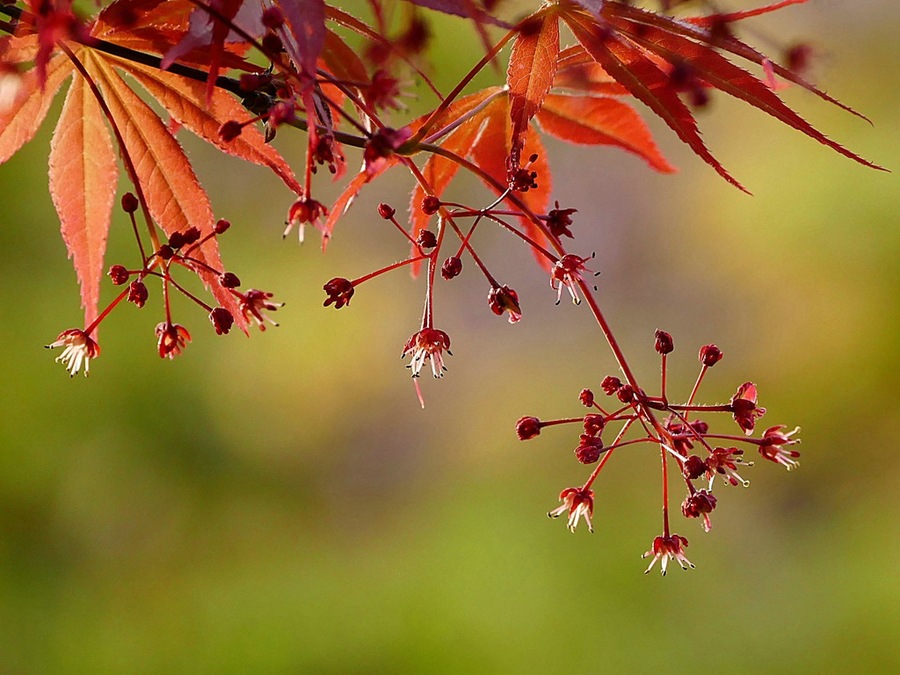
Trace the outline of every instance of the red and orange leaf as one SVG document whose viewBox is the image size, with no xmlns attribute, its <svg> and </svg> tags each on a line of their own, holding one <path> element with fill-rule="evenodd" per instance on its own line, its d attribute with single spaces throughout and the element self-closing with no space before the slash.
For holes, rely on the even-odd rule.
<svg viewBox="0 0 900 675">
<path fill-rule="evenodd" d="M 606 2 L 605 17 L 611 19 L 616 16 L 627 18 L 640 26 L 638 33 L 645 26 L 654 26 L 674 35 L 680 35 L 706 45 L 713 45 L 718 49 L 740 57 L 765 68 L 771 68 L 773 72 L 786 80 L 804 88 L 821 98 L 860 118 L 868 120 L 866 117 L 822 91 L 793 72 L 773 62 L 764 55 L 736 38 L 722 31 L 713 34 L 712 27 L 708 30 L 702 27 L 708 25 L 712 26 L 715 19 L 711 17 L 696 18 L 678 21 L 617 2 Z"/>
<path fill-rule="evenodd" d="M 726 180 L 743 191 L 748 192 L 721 164 L 708 150 L 702 140 L 692 113 L 682 101 L 667 75 L 638 47 L 613 33 L 605 26 L 599 26 L 584 14 L 567 12 L 563 16 L 576 38 L 603 68 L 657 115 L 700 157 L 712 167 Z"/>
<path fill-rule="evenodd" d="M 611 76 L 579 45 L 575 45 L 564 50 L 560 55 L 558 62 L 558 67 L 553 83 L 553 87 L 606 96 L 620 96 L 629 95 L 628 91 Z"/>
<path fill-rule="evenodd" d="M 507 85 L 509 89 L 509 110 L 512 128 L 511 145 L 511 165 L 517 169 L 525 134 L 531 120 L 540 108 L 554 81 L 560 47 L 558 22 L 555 16 L 530 19 L 524 22 L 512 48 L 507 75 Z"/>
<path fill-rule="evenodd" d="M 669 173 L 676 171 L 662 155 L 640 115 L 630 106 L 612 98 L 554 95 L 547 96 L 536 119 L 544 131 L 560 139 L 574 144 L 595 145 L 615 145 L 639 156 L 658 172 Z"/>
<path fill-rule="evenodd" d="M 494 100 L 483 110 L 482 115 L 485 120 L 469 155 L 476 164 L 502 186 L 507 186 L 507 171 L 506 158 L 510 152 L 511 132 L 508 122 L 508 98 L 502 97 Z M 529 168 L 537 173 L 537 188 L 515 194 L 535 216 L 546 213 L 552 190 L 552 179 L 547 156 L 539 137 L 533 128 L 529 128 L 526 135 L 523 155 L 527 158 L 536 153 L 538 158 Z M 523 219 L 523 224 L 529 236 L 537 243 L 546 248 L 550 248 L 549 241 L 545 234 L 529 219 Z M 549 271 L 552 263 L 535 250 L 535 257 L 541 267 Z M 498 195 L 500 192 L 494 184 L 484 181 L 488 188 Z"/>
<path fill-rule="evenodd" d="M 204 235 L 211 233 L 214 223 L 214 217 L 207 195 L 200 185 L 182 148 L 153 110 L 131 90 L 111 64 L 88 50 L 84 50 L 82 57 L 88 70 L 104 91 L 110 109 L 132 160 L 152 217 L 168 235 L 195 226 Z M 219 303 L 233 314 L 236 324 L 246 331 L 246 322 L 233 295 L 219 284 L 217 274 L 201 268 L 198 274 Z M 202 245 L 196 254 L 197 259 L 216 270 L 223 270 L 216 239 L 212 237 Z"/>
<path fill-rule="evenodd" d="M 325 39 L 325 0 L 274 0 L 275 5 L 281 9 L 284 16 L 287 30 L 283 36 L 283 41 L 286 51 L 299 69 L 309 77 L 314 77 L 316 72 L 316 64 L 323 47 Z"/>
<path fill-rule="evenodd" d="M 72 66 L 66 57 L 60 55 L 51 59 L 47 65 L 46 80 L 42 89 L 35 69 L 30 70 L 22 75 L 21 87 L 11 107 L 0 115 L 0 163 L 4 163 L 26 143 L 33 138 L 44 119 L 56 93 L 65 79 L 72 71 Z"/>
<path fill-rule="evenodd" d="M 90 325 L 97 316 L 101 282 L 104 270 L 104 257 L 112 207 L 117 187 L 118 169 L 114 148 L 100 107 L 85 80 L 76 74 L 70 87 L 52 139 L 49 160 L 49 189 L 55 207 L 60 218 L 62 236 L 80 283 L 82 304 L 85 314 L 85 326 Z"/>
<path fill-rule="evenodd" d="M 226 153 L 271 169 L 295 193 L 302 194 L 303 190 L 290 167 L 274 147 L 266 143 L 262 133 L 253 125 L 245 126 L 240 135 L 231 141 L 224 141 L 219 133 L 222 123 L 233 120 L 241 122 L 250 120 L 250 115 L 237 101 L 234 97 L 220 89 L 215 89 L 207 103 L 205 84 L 129 61 L 110 59 L 136 79 L 166 110 L 181 125 Z"/>
<path fill-rule="evenodd" d="M 750 73 L 735 65 L 708 46 L 645 24 L 635 24 L 620 18 L 611 18 L 611 24 L 628 32 L 631 39 L 641 46 L 671 63 L 687 63 L 696 75 L 717 89 L 744 101 L 841 154 L 862 164 L 874 168 L 880 168 L 826 137 L 789 107 L 763 82 Z"/>
</svg>

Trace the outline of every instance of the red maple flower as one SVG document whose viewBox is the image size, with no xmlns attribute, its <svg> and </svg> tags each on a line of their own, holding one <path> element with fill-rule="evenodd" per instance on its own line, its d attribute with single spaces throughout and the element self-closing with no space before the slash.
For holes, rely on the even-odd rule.
<svg viewBox="0 0 900 675">
<path fill-rule="evenodd" d="M 584 518 L 590 532 L 593 532 L 591 518 L 593 514 L 594 493 L 591 489 L 571 487 L 561 491 L 559 499 L 564 503 L 547 514 L 551 518 L 556 518 L 568 512 L 567 528 L 574 533 L 580 519 Z"/>
<path fill-rule="evenodd" d="M 81 329 L 70 329 L 60 333 L 54 342 L 45 347 L 49 349 L 64 347 L 63 352 L 56 358 L 57 362 L 64 364 L 71 377 L 77 374 L 84 365 L 84 376 L 89 376 L 89 365 L 90 359 L 98 357 L 101 347 Z"/>
</svg>

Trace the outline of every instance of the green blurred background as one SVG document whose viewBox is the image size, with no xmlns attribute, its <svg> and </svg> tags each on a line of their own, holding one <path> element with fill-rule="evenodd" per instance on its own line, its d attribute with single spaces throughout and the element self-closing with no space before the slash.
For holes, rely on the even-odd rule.
<svg viewBox="0 0 900 675">
<path fill-rule="evenodd" d="M 674 333 L 673 391 L 687 392 L 694 375 L 697 346 L 714 340 L 727 353 L 705 389 L 706 401 L 725 400 L 746 378 L 758 382 L 767 423 L 803 426 L 802 467 L 790 475 L 768 462 L 747 471 L 752 489 L 721 489 L 712 533 L 678 519 L 697 570 L 644 577 L 640 555 L 659 531 L 657 454 L 638 450 L 613 460 L 597 483 L 596 532 L 570 534 L 545 516 L 562 488 L 582 482 L 587 472 L 573 460 L 574 430 L 550 430 L 527 444 L 516 441 L 512 425 L 523 413 L 549 417 L 579 414 L 578 391 L 615 370 L 583 307 L 559 305 L 525 252 L 484 230 L 478 243 L 499 278 L 519 290 L 526 317 L 514 327 L 487 311 L 484 285 L 470 267 L 453 284 L 439 284 L 438 325 L 452 335 L 454 353 L 443 381 L 422 380 L 428 407 L 420 411 L 399 351 L 419 320 L 422 285 L 401 272 L 362 286 L 348 311 L 322 310 L 322 283 L 333 276 L 357 276 L 405 255 L 405 247 L 373 212 L 379 200 L 403 208 L 409 184 L 399 176 L 372 185 L 340 225 L 326 257 L 312 233 L 303 247 L 279 237 L 290 196 L 269 176 L 186 141 L 219 215 L 236 223 L 222 241 L 224 257 L 247 285 L 273 290 L 288 305 L 277 314 L 282 326 L 262 335 L 215 337 L 204 315 L 181 303 L 176 316 L 195 336 L 184 355 L 169 363 L 156 357 L 153 329 L 162 316 L 158 294 L 140 311 L 125 306 L 102 325 L 103 353 L 88 378 L 70 378 L 41 346 L 80 321 L 78 294 L 45 185 L 49 127 L 0 171 L 0 335 L 7 346 L 0 400 L 0 672 L 284 672 L 345 673 L 630 671 L 635 672 L 900 672 L 898 445 L 898 183 L 895 175 L 865 169 L 719 94 L 701 120 L 709 146 L 755 196 L 740 195 L 656 125 L 660 142 L 681 173 L 662 177 L 616 150 L 575 150 L 548 142 L 557 199 L 576 209 L 579 250 L 596 250 L 601 300 L 639 375 L 655 381 L 654 328 Z M 829 92 L 872 117 L 873 128 L 799 90 L 785 97 L 823 131 L 864 156 L 897 171 L 900 155 L 899 8 L 893 1 L 818 2 L 754 24 L 759 44 L 808 39 L 820 50 L 813 71 Z M 448 63 L 445 87 L 479 51 L 469 25 L 451 20 L 438 23 L 435 62 Z M 120 218 L 115 224 L 107 261 L 134 264 L 129 232 Z M 298 167 L 303 138 L 285 132 L 280 146 Z M 481 202 L 475 183 L 463 183 L 459 195 Z"/>
</svg>

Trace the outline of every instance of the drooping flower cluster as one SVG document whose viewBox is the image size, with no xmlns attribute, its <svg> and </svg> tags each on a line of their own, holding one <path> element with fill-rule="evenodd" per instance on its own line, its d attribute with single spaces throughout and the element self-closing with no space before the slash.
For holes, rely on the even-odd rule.
<svg viewBox="0 0 900 675">
<path fill-rule="evenodd" d="M 684 569 L 695 567 L 683 554 L 689 539 L 670 530 L 669 495 L 671 478 L 683 484 L 687 492 L 681 505 L 681 513 L 686 519 L 700 519 L 704 531 L 709 532 L 712 526 L 711 515 L 718 505 L 719 496 L 714 494 L 715 478 L 721 476 L 723 484 L 748 486 L 749 482 L 738 473 L 740 468 L 754 465 L 743 460 L 744 451 L 737 444 L 755 446 L 760 456 L 789 470 L 796 466 L 799 452 L 788 447 L 800 442 L 793 437 L 798 429 L 784 434 L 782 425 L 769 427 L 760 438 L 750 438 L 756 421 L 766 413 L 759 405 L 756 386 L 749 382 L 740 385 L 728 404 L 697 405 L 695 398 L 708 370 L 722 359 L 722 352 L 716 345 L 705 345 L 699 352 L 700 372 L 685 403 L 671 403 L 667 389 L 667 357 L 675 349 L 671 334 L 657 330 L 654 345 L 661 358 L 661 388 L 659 396 L 649 396 L 633 384 L 624 383 L 616 376 L 607 376 L 601 383 L 601 389 L 615 404 L 607 408 L 599 403 L 590 389 L 583 389 L 579 395 L 580 402 L 591 411 L 580 417 L 550 420 L 527 416 L 518 421 L 515 432 L 522 441 L 539 436 L 542 427 L 579 422 L 583 427 L 574 453 L 582 464 L 599 463 L 581 487 L 566 488 L 560 496 L 564 504 L 549 513 L 553 517 L 569 513 L 569 529 L 573 531 L 581 516 L 585 517 L 591 531 L 594 499 L 593 484 L 610 457 L 636 451 L 642 447 L 653 448 L 661 457 L 663 491 L 663 534 L 656 537 L 644 557 L 652 557 L 647 572 L 659 561 L 662 574 L 666 573 L 668 562 L 672 559 Z M 739 435 L 711 431 L 710 425 L 703 419 L 690 419 L 696 414 L 718 414 L 731 414 L 743 434 Z M 603 435 L 608 432 L 613 436 L 611 442 L 604 443 Z M 632 429 L 643 429 L 642 433 L 628 433 Z"/>
</svg>

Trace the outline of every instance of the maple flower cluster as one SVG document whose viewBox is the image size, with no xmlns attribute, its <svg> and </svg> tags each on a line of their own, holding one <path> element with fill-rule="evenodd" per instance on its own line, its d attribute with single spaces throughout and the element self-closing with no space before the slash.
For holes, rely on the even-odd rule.
<svg viewBox="0 0 900 675">
<path fill-rule="evenodd" d="M 669 480 L 679 475 L 685 486 L 682 515 L 710 530 L 722 485 L 746 485 L 747 449 L 790 470 L 797 465 L 796 431 L 777 424 L 754 438 L 757 421 L 765 414 L 752 381 L 739 385 L 728 404 L 696 405 L 695 398 L 706 372 L 723 358 L 718 346 L 706 345 L 699 351 L 700 374 L 684 404 L 669 401 L 666 360 L 675 347 L 671 335 L 658 330 L 654 345 L 663 362 L 660 394 L 650 397 L 637 381 L 590 284 L 592 255 L 576 249 L 575 210 L 553 199 L 550 161 L 543 136 L 578 145 L 618 147 L 665 174 L 674 171 L 634 107 L 636 101 L 660 118 L 693 153 L 733 186 L 745 189 L 707 149 L 694 114 L 718 92 L 745 102 L 849 159 L 870 167 L 881 168 L 831 140 L 786 105 L 776 92 L 789 83 L 859 116 L 803 77 L 812 53 L 803 45 L 785 46 L 781 58 L 766 57 L 737 36 L 743 21 L 802 2 L 789 0 L 723 14 L 710 2 L 659 1 L 649 10 L 625 0 L 547 0 L 525 17 L 501 18 L 492 3 L 409 1 L 406 13 L 389 12 L 383 0 L 371 0 L 372 20 L 361 20 L 325 0 L 150 2 L 114 0 L 90 20 L 81 19 L 70 0 L 22 0 L 0 3 L 0 162 L 34 137 L 63 83 L 71 79 L 50 150 L 50 189 L 81 287 L 85 327 L 67 329 L 50 344 L 69 375 L 85 372 L 100 353 L 96 328 L 122 303 L 144 308 L 150 297 L 149 282 L 160 283 L 163 311 L 154 331 L 158 356 L 172 360 L 191 344 L 191 332 L 174 320 L 169 295 L 178 291 L 204 311 L 217 335 L 276 325 L 271 315 L 282 307 L 267 290 L 249 289 L 221 261 L 217 240 L 231 224 L 214 218 L 209 200 L 175 134 L 182 128 L 231 156 L 269 168 L 291 193 L 281 234 L 304 240 L 308 226 L 321 235 L 323 249 L 332 241 L 337 223 L 363 190 L 389 171 L 406 172 L 414 186 L 406 213 L 381 202 L 372 229 L 398 237 L 406 256 L 364 274 L 333 277 L 323 285 L 325 307 L 349 308 L 362 284 L 393 271 L 407 270 L 424 285 L 424 307 L 401 350 L 422 405 L 420 374 L 443 377 L 452 340 L 436 318 L 440 291 L 465 272 L 483 278 L 489 312 L 519 326 L 526 324 L 521 297 L 476 245 L 486 228 L 530 248 L 559 305 L 564 293 L 589 313 L 622 372 L 599 382 L 606 405 L 585 388 L 578 398 L 589 411 L 580 417 L 546 421 L 524 416 L 515 427 L 520 440 L 535 438 L 548 425 L 580 424 L 574 455 L 580 464 L 596 466 L 583 485 L 564 489 L 551 517 L 565 516 L 573 532 L 582 520 L 593 530 L 595 479 L 610 457 L 648 446 L 661 453 L 664 525 L 645 555 L 665 573 L 670 561 L 686 569 L 688 539 L 669 530 Z M 485 52 L 451 91 L 440 91 L 421 66 L 429 40 L 428 14 L 435 11 L 461 16 L 473 23 Z M 106 274 L 119 293 L 100 310 L 104 255 L 119 172 L 118 156 L 133 189 L 121 198 L 138 250 L 136 265 L 113 264 Z M 288 128 L 306 132 L 305 155 L 298 173 L 269 142 Z M 480 180 L 488 195 L 454 201 L 446 196 L 458 173 Z M 478 74 L 496 65 L 510 46 L 505 82 L 472 91 L 466 88 Z M 410 118 L 402 100 L 411 80 L 435 102 L 427 113 Z M 322 202 L 314 180 L 321 170 L 345 186 L 330 205 Z M 714 412 L 730 415 L 742 435 L 712 432 L 707 420 Z M 197 276 L 213 299 L 205 302 L 180 279 L 183 273 Z M 350 153 L 356 153 L 360 169 L 347 180 Z M 68 164 L 91 168 L 78 175 L 61 171 Z M 683 7 L 701 15 L 672 16 Z"/>
<path fill-rule="evenodd" d="M 651 396 L 614 376 L 605 377 L 599 386 L 613 404 L 602 407 L 589 388 L 579 393 L 580 403 L 591 411 L 580 417 L 544 421 L 532 416 L 523 417 L 515 424 L 519 440 L 529 440 L 539 435 L 544 427 L 580 423 L 583 431 L 574 452 L 578 461 L 584 465 L 598 464 L 582 486 L 565 488 L 559 498 L 562 504 L 547 514 L 552 518 L 568 516 L 568 529 L 574 532 L 579 520 L 583 518 L 593 533 L 594 493 L 592 487 L 601 470 L 614 454 L 622 454 L 641 446 L 650 446 L 660 452 L 663 484 L 663 534 L 656 537 L 644 557 L 652 557 L 647 572 L 659 561 L 662 574 L 666 574 L 668 562 L 673 560 L 684 569 L 695 567 L 684 554 L 689 539 L 670 531 L 669 508 L 669 464 L 675 469 L 687 492 L 680 509 L 686 519 L 699 519 L 705 532 L 712 528 L 710 514 L 717 508 L 718 498 L 713 492 L 717 477 L 723 485 L 750 485 L 738 472 L 739 467 L 751 467 L 754 463 L 745 461 L 743 445 L 755 447 L 762 458 L 791 469 L 797 466 L 800 453 L 792 447 L 800 441 L 794 437 L 799 428 L 784 434 L 782 425 L 770 427 L 758 438 L 752 438 L 756 423 L 767 411 L 758 405 L 756 385 L 749 382 L 740 385 L 728 404 L 699 405 L 694 401 L 707 371 L 722 359 L 723 353 L 715 344 L 705 345 L 699 351 L 700 370 L 687 402 L 680 404 L 670 403 L 666 389 L 668 356 L 674 349 L 673 337 L 665 331 L 656 331 L 655 347 L 662 360 L 661 390 L 659 396 Z M 709 424 L 703 419 L 690 419 L 696 414 L 706 414 L 728 413 L 744 434 L 736 435 L 711 432 Z M 603 442 L 604 431 L 615 438 L 608 445 Z M 627 433 L 633 428 L 643 429 L 644 435 Z"/>
</svg>

